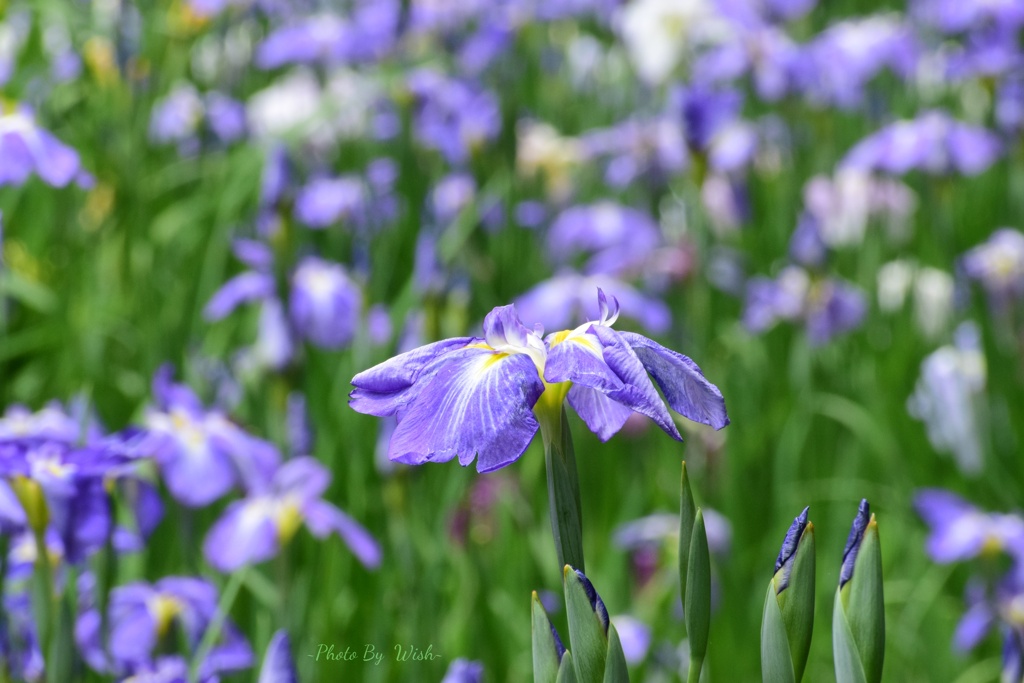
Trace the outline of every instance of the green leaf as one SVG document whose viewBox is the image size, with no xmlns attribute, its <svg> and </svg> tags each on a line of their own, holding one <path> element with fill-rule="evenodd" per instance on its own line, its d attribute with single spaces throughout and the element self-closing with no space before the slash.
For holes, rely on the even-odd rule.
<svg viewBox="0 0 1024 683">
<path fill-rule="evenodd" d="M 550 621 L 539 600 L 537 593 L 533 591 L 532 598 L 532 643 L 534 679 L 535 683 L 555 683 L 558 674 L 560 661 L 555 642 Z"/>
<path fill-rule="evenodd" d="M 833 618 L 833 648 L 834 664 L 837 683 L 867 683 L 864 671 L 853 635 L 844 610 L 840 594 L 841 590 L 837 589 L 834 603 Z"/>
<path fill-rule="evenodd" d="M 777 598 L 788 639 L 795 681 L 801 681 L 804 672 L 812 638 L 814 616 L 816 560 L 815 555 L 815 537 L 813 524 L 808 523 L 799 542 L 789 578 L 788 586 Z"/>
<path fill-rule="evenodd" d="M 567 651 L 564 655 L 557 676 L 556 683 L 576 683 L 577 679 L 576 675 L 574 661 L 571 652 Z"/>
<path fill-rule="evenodd" d="M 582 582 L 573 569 L 567 565 L 564 570 L 564 584 L 571 648 L 574 656 L 577 683 L 602 683 L 608 646 L 607 636 L 604 627 L 594 610 Z"/>
<path fill-rule="evenodd" d="M 614 626 L 610 624 L 608 635 L 608 645 L 604 683 L 629 683 L 628 669 L 620 639 Z"/>
<path fill-rule="evenodd" d="M 795 683 L 796 679 L 790 649 L 789 641 L 776 595 L 774 578 L 769 582 L 764 604 L 761 631 L 761 657 L 762 679 L 763 683 Z"/>
<path fill-rule="evenodd" d="M 557 434 L 548 434 L 548 430 L 543 430 L 549 499 L 549 510 L 559 566 L 570 565 L 585 573 L 582 540 L 582 521 L 578 475 L 570 430 L 564 407 L 562 407 Z"/>
<path fill-rule="evenodd" d="M 680 490 L 681 494 L 679 540 L 679 549 L 678 556 L 680 584 L 681 590 L 680 595 L 685 598 L 686 593 L 688 568 L 690 548 L 696 509 L 690 485 L 685 460 L 682 464 L 681 485 Z"/>
<path fill-rule="evenodd" d="M 877 683 L 881 680 L 884 657 L 885 637 L 885 624 L 883 582 L 880 549 L 877 525 L 873 514 L 866 528 L 855 562 L 853 576 L 842 590 L 846 617 L 863 665 L 866 683 Z"/>
<path fill-rule="evenodd" d="M 690 680 L 699 680 L 700 670 L 707 650 L 710 620 L 710 560 L 704 520 L 702 510 L 697 508 L 690 547 L 684 608 L 690 651 Z"/>
</svg>

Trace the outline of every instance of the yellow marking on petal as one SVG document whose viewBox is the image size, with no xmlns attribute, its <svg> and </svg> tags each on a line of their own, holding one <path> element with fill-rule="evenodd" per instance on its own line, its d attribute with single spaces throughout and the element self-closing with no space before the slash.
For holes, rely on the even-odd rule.
<svg viewBox="0 0 1024 683">
<path fill-rule="evenodd" d="M 482 342 L 477 343 L 469 344 L 463 348 L 470 348 L 481 349 L 491 351 L 495 351 L 492 347 L 486 343 Z"/>
<path fill-rule="evenodd" d="M 980 549 L 980 553 L 982 556 L 991 557 L 997 556 L 1003 551 L 1003 544 L 1000 538 L 993 534 L 989 534 L 985 539 Z"/>
<path fill-rule="evenodd" d="M 571 334 L 572 330 L 563 330 L 552 334 L 552 339 L 550 345 L 552 348 L 566 340 L 567 337 Z"/>
<path fill-rule="evenodd" d="M 502 352 L 496 352 L 491 356 L 486 359 L 483 365 L 482 369 L 486 370 L 501 360 L 509 356 L 510 354 Z"/>
<path fill-rule="evenodd" d="M 174 597 L 169 595 L 159 594 L 151 603 L 149 607 L 157 626 L 158 636 L 162 638 L 167 632 L 174 618 L 182 612 L 182 604 Z"/>
</svg>

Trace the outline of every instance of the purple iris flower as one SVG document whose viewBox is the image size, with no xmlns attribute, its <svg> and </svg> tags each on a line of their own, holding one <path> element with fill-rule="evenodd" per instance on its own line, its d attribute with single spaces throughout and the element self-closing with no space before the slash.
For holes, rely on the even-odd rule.
<svg viewBox="0 0 1024 683">
<path fill-rule="evenodd" d="M 63 187 L 84 177 L 78 154 L 47 131 L 38 126 L 31 111 L 23 106 L 5 113 L 0 109 L 0 187 L 7 185 L 22 185 L 33 172 L 52 187 Z"/>
<path fill-rule="evenodd" d="M 912 9 L 915 16 L 947 33 L 958 33 L 977 26 L 990 23 L 1015 28 L 1024 25 L 1024 6 L 1014 0 L 913 0 Z"/>
<path fill-rule="evenodd" d="M 476 183 L 471 175 L 464 173 L 454 173 L 440 180 L 431 193 L 431 206 L 435 220 L 442 226 L 447 224 L 454 220 L 464 208 L 473 202 L 476 192 Z"/>
<path fill-rule="evenodd" d="M 589 131 L 582 136 L 580 142 L 588 157 L 602 157 L 608 159 L 605 172 L 605 180 L 611 187 L 622 188 L 628 186 L 636 179 L 642 177 L 663 183 L 672 175 L 684 169 L 689 162 L 681 125 L 675 117 L 661 116 L 650 119 L 629 119 L 609 128 Z"/>
<path fill-rule="evenodd" d="M 98 672 L 119 675 L 162 668 L 154 654 L 165 647 L 174 635 L 181 633 L 186 654 L 193 656 L 217 612 L 217 592 L 215 587 L 205 579 L 171 576 L 152 584 L 137 582 L 117 587 L 111 592 L 107 618 L 109 634 L 101 633 L 103 619 L 95 608 L 88 609 L 80 614 L 75 625 L 75 639 L 87 663 Z M 242 670 L 251 667 L 254 659 L 251 648 L 230 619 L 224 619 L 220 641 L 215 644 L 199 667 L 199 678 L 206 679 L 216 674 Z"/>
<path fill-rule="evenodd" d="M 479 148 L 497 136 L 501 126 L 501 114 L 498 100 L 491 92 L 475 84 L 446 77 L 435 71 L 420 69 L 409 75 L 408 86 L 416 101 L 414 129 L 417 140 L 426 148 L 437 150 L 452 164 L 462 164 Z"/>
<path fill-rule="evenodd" d="M 617 300 L 609 301 L 599 289 L 600 319 L 541 338 L 540 330 L 530 330 L 521 323 L 512 305 L 495 308 L 484 318 L 484 336 L 448 339 L 412 350 L 354 376 L 350 404 L 356 411 L 382 417 L 396 415 L 398 423 L 389 446 L 389 459 L 410 464 L 458 459 L 466 467 L 476 458 L 479 472 L 488 472 L 510 464 L 523 454 L 542 421 L 556 420 L 566 398 L 590 429 L 605 441 L 618 431 L 634 411 L 648 416 L 675 439 L 682 439 L 648 373 L 655 379 L 671 408 L 692 420 L 720 428 L 728 424 L 724 401 L 718 388 L 706 380 L 694 361 L 638 334 L 612 330 L 619 311 Z"/>
<path fill-rule="evenodd" d="M 363 208 L 367 201 L 365 185 L 358 176 L 351 175 L 334 178 L 321 178 L 313 180 L 301 189 L 296 199 L 296 216 L 303 223 L 312 228 L 325 228 L 339 221 L 355 218 Z"/>
<path fill-rule="evenodd" d="M 480 662 L 472 661 L 461 658 L 453 660 L 441 682 L 442 683 L 483 683 L 484 665 Z"/>
<path fill-rule="evenodd" d="M 835 105 L 845 109 L 858 106 L 864 101 L 864 89 L 868 82 L 887 67 L 905 80 L 912 77 L 917 66 L 919 49 L 913 31 L 900 20 L 889 16 L 878 15 L 844 21 L 831 26 L 800 50 L 796 65 L 796 77 L 799 82 L 798 86 L 811 101 L 824 105 Z"/>
<path fill-rule="evenodd" d="M 564 328 L 581 319 L 596 320 L 600 314 L 599 307 L 593 296 L 595 289 L 604 290 L 621 302 L 630 313 L 630 317 L 640 323 L 643 328 L 655 334 L 666 333 L 671 325 L 671 313 L 667 305 L 655 297 L 646 295 L 630 285 L 608 275 L 582 275 L 569 271 L 557 274 L 516 298 L 515 303 L 521 318 L 540 324 L 546 329 Z"/>
<path fill-rule="evenodd" d="M 936 562 L 947 563 L 972 559 L 981 555 L 1006 552 L 1020 561 L 1024 559 L 1024 518 L 1014 514 L 986 513 L 951 492 L 939 489 L 922 489 L 915 495 L 914 506 L 918 513 L 931 529 L 926 548 L 928 553 Z"/>
<path fill-rule="evenodd" d="M 348 345 L 359 322 L 361 307 L 361 292 L 341 265 L 310 256 L 301 261 L 292 275 L 289 312 L 295 327 L 300 334 L 319 347 L 333 349 Z"/>
<path fill-rule="evenodd" d="M 283 630 L 279 630 L 273 636 L 267 647 L 259 677 L 258 683 L 298 683 L 299 681 L 291 650 L 290 642 L 287 633 Z"/>
<path fill-rule="evenodd" d="M 173 142 L 178 143 L 186 142 L 196 137 L 204 116 L 205 108 L 201 97 L 191 84 L 179 85 L 169 94 L 155 105 L 150 122 L 150 138 L 156 142 L 161 143 Z"/>
<path fill-rule="evenodd" d="M 649 626 L 638 619 L 625 615 L 618 615 L 610 618 L 618 634 L 626 663 L 632 665 L 637 665 L 643 662 L 650 648 L 652 641 L 652 632 Z"/>
<path fill-rule="evenodd" d="M 840 575 L 839 587 L 841 588 L 852 579 L 855 566 L 856 559 L 871 517 L 869 502 L 863 498 L 859 505 L 857 514 L 852 524 L 844 549 Z M 806 524 L 806 508 L 802 516 Z M 787 541 L 791 538 L 787 533 Z"/>
<path fill-rule="evenodd" d="M 893 123 L 857 143 L 840 162 L 840 167 L 868 171 L 876 170 L 899 176 L 914 169 L 934 174 L 958 173 L 969 176 L 984 172 L 1004 153 L 1003 145 L 998 137 L 991 131 L 959 121 L 942 111 L 933 110 L 920 115 L 915 119 Z"/>
<path fill-rule="evenodd" d="M 299 457 L 281 465 L 267 486 L 253 491 L 245 498 L 230 504 L 221 518 L 211 529 L 204 543 L 204 554 L 209 562 L 220 571 L 231 572 L 244 565 L 261 562 L 276 555 L 303 523 L 320 539 L 335 532 L 343 539 L 361 562 L 369 568 L 380 564 L 380 547 L 364 528 L 336 507 L 321 498 L 332 478 L 327 470 L 312 457 Z"/>
<path fill-rule="evenodd" d="M 706 156 L 712 169 L 722 172 L 730 172 L 746 166 L 753 158 L 757 145 L 756 133 L 751 125 L 741 120 L 740 115 L 743 103 L 742 95 L 736 90 L 710 87 L 703 85 L 695 85 L 688 88 L 677 88 L 673 93 L 674 106 L 683 120 L 686 143 L 692 151 Z"/>
<path fill-rule="evenodd" d="M 581 252 L 593 254 L 584 268 L 587 274 L 615 274 L 637 267 L 661 242 L 661 234 L 657 223 L 646 212 L 606 201 L 590 205 L 575 206 L 565 210 L 555 219 L 548 233 L 547 244 L 549 252 L 567 258 Z"/>
<path fill-rule="evenodd" d="M 694 77 L 702 83 L 721 84 L 736 80 L 749 72 L 758 96 L 765 101 L 777 101 L 796 88 L 799 81 L 801 69 L 807 66 L 801 62 L 802 53 L 797 44 L 780 28 L 754 20 L 750 26 L 739 27 L 732 39 L 711 48 L 697 57 L 693 69 Z M 751 9 L 746 4 L 743 9 Z"/>
<path fill-rule="evenodd" d="M 214 92 L 207 95 L 205 104 L 206 116 L 209 127 L 221 142 L 228 143 L 233 142 L 243 137 L 247 131 L 246 113 L 244 104 L 221 93 Z"/>
<path fill-rule="evenodd" d="M 336 64 L 369 62 L 385 56 L 394 46 L 398 33 L 398 27 L 402 6 L 397 0 L 376 0 L 355 2 L 352 10 L 344 17 L 331 14 L 304 18 L 297 22 L 274 30 L 257 49 L 256 64 L 260 69 L 271 69 L 290 64 Z"/>
<path fill-rule="evenodd" d="M 1024 233 L 1012 228 L 1001 228 L 993 233 L 986 242 L 975 247 L 964 254 L 961 261 L 962 270 L 967 277 L 981 284 L 988 295 L 990 302 L 997 307 L 1003 306 L 1012 301 L 1024 298 Z"/>
<path fill-rule="evenodd" d="M 171 367 L 165 366 L 154 375 L 153 388 L 155 403 L 146 413 L 147 444 L 154 455 L 170 492 L 181 503 L 194 507 L 206 506 L 239 485 L 249 489 L 258 487 L 269 478 L 281 458 L 272 444 L 252 436 L 231 422 L 219 410 L 206 408 L 188 386 L 171 383 Z"/>
<path fill-rule="evenodd" d="M 862 323 L 867 311 L 866 298 L 860 289 L 837 279 L 814 277 L 798 266 L 792 265 L 786 267 L 775 280 L 761 277 L 754 278 L 748 283 L 743 321 L 746 328 L 752 332 L 759 333 L 769 329 L 779 320 L 802 321 L 806 329 L 809 342 L 813 345 L 823 345 L 837 335 L 856 329 Z"/>
</svg>

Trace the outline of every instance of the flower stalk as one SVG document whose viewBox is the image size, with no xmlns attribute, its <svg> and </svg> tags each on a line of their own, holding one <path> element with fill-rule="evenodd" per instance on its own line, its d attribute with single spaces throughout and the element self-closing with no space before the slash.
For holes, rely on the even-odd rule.
<svg viewBox="0 0 1024 683">
<path fill-rule="evenodd" d="M 582 537 L 582 521 L 579 480 L 571 434 L 565 410 L 559 402 L 556 414 L 543 416 L 540 420 L 547 475 L 549 510 L 554 541 L 559 567 L 569 565 L 585 571 Z"/>
</svg>

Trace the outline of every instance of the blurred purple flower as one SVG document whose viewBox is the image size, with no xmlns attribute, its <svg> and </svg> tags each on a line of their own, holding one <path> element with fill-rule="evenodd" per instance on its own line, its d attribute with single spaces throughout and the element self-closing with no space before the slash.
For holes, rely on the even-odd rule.
<svg viewBox="0 0 1024 683">
<path fill-rule="evenodd" d="M 196 137 L 205 113 L 204 103 L 199 94 L 191 84 L 177 85 L 169 94 L 157 102 L 153 110 L 150 122 L 150 138 L 157 143 L 184 143 Z"/>
<path fill-rule="evenodd" d="M 481 662 L 472 661 L 460 658 L 453 660 L 441 682 L 442 683 L 482 683 L 483 679 L 484 667 Z"/>
<path fill-rule="evenodd" d="M 206 114 L 209 127 L 221 142 L 228 143 L 236 141 L 245 135 L 247 128 L 245 106 L 240 102 L 220 93 L 213 92 L 207 95 L 205 105 Z"/>
<path fill-rule="evenodd" d="M 914 16 L 948 33 L 958 33 L 980 25 L 989 23 L 1014 28 L 1018 28 L 1024 25 L 1024 6 L 1014 0 L 913 0 L 911 7 Z"/>
<path fill-rule="evenodd" d="M 75 625 L 75 639 L 86 662 L 97 672 L 123 675 L 160 666 L 155 656 L 167 643 L 167 638 L 180 629 L 186 654 L 193 655 L 217 612 L 217 593 L 215 587 L 204 579 L 171 576 L 152 584 L 137 582 L 115 587 L 111 593 L 107 619 L 109 634 L 102 633 L 103 618 L 94 607 L 80 614 Z M 230 619 L 226 619 L 221 630 L 222 636 L 199 665 L 199 678 L 204 680 L 213 675 L 246 669 L 252 665 L 253 654 L 248 644 Z"/>
<path fill-rule="evenodd" d="M 973 248 L 964 254 L 961 261 L 962 270 L 966 276 L 982 285 L 993 305 L 1001 306 L 1024 297 L 1024 233 L 1012 228 L 1001 228 L 992 233 L 987 241 Z"/>
<path fill-rule="evenodd" d="M 627 664 L 635 666 L 643 662 L 650 648 L 652 640 L 651 628 L 639 620 L 627 615 L 618 615 L 610 618 L 619 636 L 622 649 Z"/>
<path fill-rule="evenodd" d="M 325 65 L 366 62 L 378 59 L 388 53 L 395 43 L 402 4 L 396 0 L 364 1 L 355 3 L 347 17 L 329 14 L 304 18 L 296 22 L 274 30 L 257 49 L 256 64 L 260 69 L 272 69 L 289 64 L 321 63 Z"/>
<path fill-rule="evenodd" d="M 753 158 L 757 145 L 756 133 L 751 125 L 740 118 L 743 102 L 740 92 L 732 89 L 714 88 L 702 85 L 695 85 L 687 88 L 679 87 L 672 94 L 675 109 L 682 118 L 686 142 L 691 151 L 706 156 L 712 169 L 721 172 L 731 172 L 746 166 Z"/>
<path fill-rule="evenodd" d="M 298 219 L 311 228 L 324 228 L 339 221 L 355 217 L 366 204 L 366 190 L 362 181 L 358 176 L 350 175 L 333 178 L 319 178 L 311 181 L 301 189 L 296 199 L 295 213 Z"/>
<path fill-rule="evenodd" d="M 46 183 L 55 187 L 63 187 L 75 180 L 79 185 L 85 176 L 78 155 L 73 149 L 62 143 L 50 133 L 38 126 L 31 111 L 23 106 L 4 113 L 0 108 L 0 187 L 7 185 L 22 185 L 33 172 Z"/>
<path fill-rule="evenodd" d="M 292 275 L 289 311 L 293 323 L 298 333 L 317 346 L 328 349 L 336 349 L 346 345 L 350 342 L 358 325 L 361 311 L 361 292 L 340 264 L 309 256 L 300 262 Z"/>
<path fill-rule="evenodd" d="M 423 68 L 412 72 L 407 78 L 407 85 L 415 100 L 414 132 L 419 143 L 427 148 L 437 150 L 452 164 L 462 164 L 480 147 L 497 136 L 501 125 L 501 114 L 498 100 L 491 92 L 471 83 L 449 78 L 435 71 Z"/>
<path fill-rule="evenodd" d="M 981 472 L 983 459 L 979 408 L 976 404 L 983 395 L 986 379 L 985 360 L 980 347 L 979 331 L 973 324 L 963 323 L 956 332 L 955 345 L 943 346 L 925 358 L 921 365 L 921 373 L 912 396 L 908 400 L 907 405 L 909 414 L 925 423 L 930 444 L 938 451 L 952 453 L 961 471 L 975 475 Z"/>
<path fill-rule="evenodd" d="M 259 677 L 257 683 L 299 683 L 298 675 L 291 652 L 290 642 L 286 631 L 278 630 L 273 636 L 267 647 Z"/>
<path fill-rule="evenodd" d="M 580 142 L 586 157 L 608 159 L 605 171 L 605 180 L 611 187 L 624 188 L 640 177 L 664 184 L 669 177 L 685 168 L 688 162 L 688 158 L 680 122 L 673 117 L 662 116 L 650 119 L 628 119 L 610 128 L 591 130 L 581 135 Z"/>
<path fill-rule="evenodd" d="M 799 266 L 792 265 L 786 267 L 775 280 L 762 277 L 753 278 L 748 282 L 743 322 L 748 330 L 755 333 L 766 331 L 779 320 L 803 321 L 809 341 L 812 345 L 823 345 L 834 337 L 860 327 L 867 312 L 866 298 L 860 289 L 837 279 L 811 276 Z"/>
<path fill-rule="evenodd" d="M 244 565 L 261 562 L 275 556 L 291 539 L 303 522 L 317 538 L 323 538 L 333 533 L 338 534 L 363 564 L 372 568 L 380 564 L 380 547 L 364 528 L 336 507 L 321 498 L 331 480 L 329 472 L 312 457 L 299 457 L 282 464 L 266 486 L 255 489 L 244 499 L 231 503 L 211 529 L 204 542 L 203 553 L 212 566 L 223 572 L 231 572 Z"/>
<path fill-rule="evenodd" d="M 270 477 L 280 458 L 276 448 L 270 443 L 249 435 L 218 411 L 206 409 L 188 386 L 171 383 L 171 367 L 166 366 L 155 374 L 153 382 L 154 405 L 146 413 L 146 444 L 155 457 L 168 488 L 175 499 L 188 506 L 197 507 L 209 504 L 240 484 L 247 489 L 257 488 Z"/>
<path fill-rule="evenodd" d="M 566 262 L 579 252 L 592 254 L 585 267 L 586 274 L 606 274 L 613 275 L 639 266 L 661 242 L 661 234 L 657 223 L 647 214 L 642 211 L 607 201 L 593 204 L 575 206 L 565 210 L 554 220 L 547 237 L 548 251 L 557 262 Z"/>
<path fill-rule="evenodd" d="M 914 499 L 914 508 L 932 530 L 925 549 L 935 562 L 944 563 L 969 560 L 984 554 L 1007 552 L 1019 562 L 1024 560 L 1024 518 L 1014 514 L 986 513 L 951 492 L 939 489 L 922 489 L 917 492 Z"/>
<path fill-rule="evenodd" d="M 857 143 L 845 156 L 839 165 L 841 169 L 875 170 L 900 176 L 914 169 L 933 174 L 957 173 L 969 176 L 984 172 L 1004 153 L 1003 145 L 997 136 L 986 129 L 961 122 L 942 111 L 932 110 L 919 115 L 916 119 L 895 122 Z"/>
<path fill-rule="evenodd" d="M 476 185 L 472 176 L 465 173 L 455 173 L 442 178 L 431 192 L 431 202 L 432 214 L 439 225 L 444 226 L 453 221 L 465 207 L 473 202 L 476 192 Z"/>
</svg>

